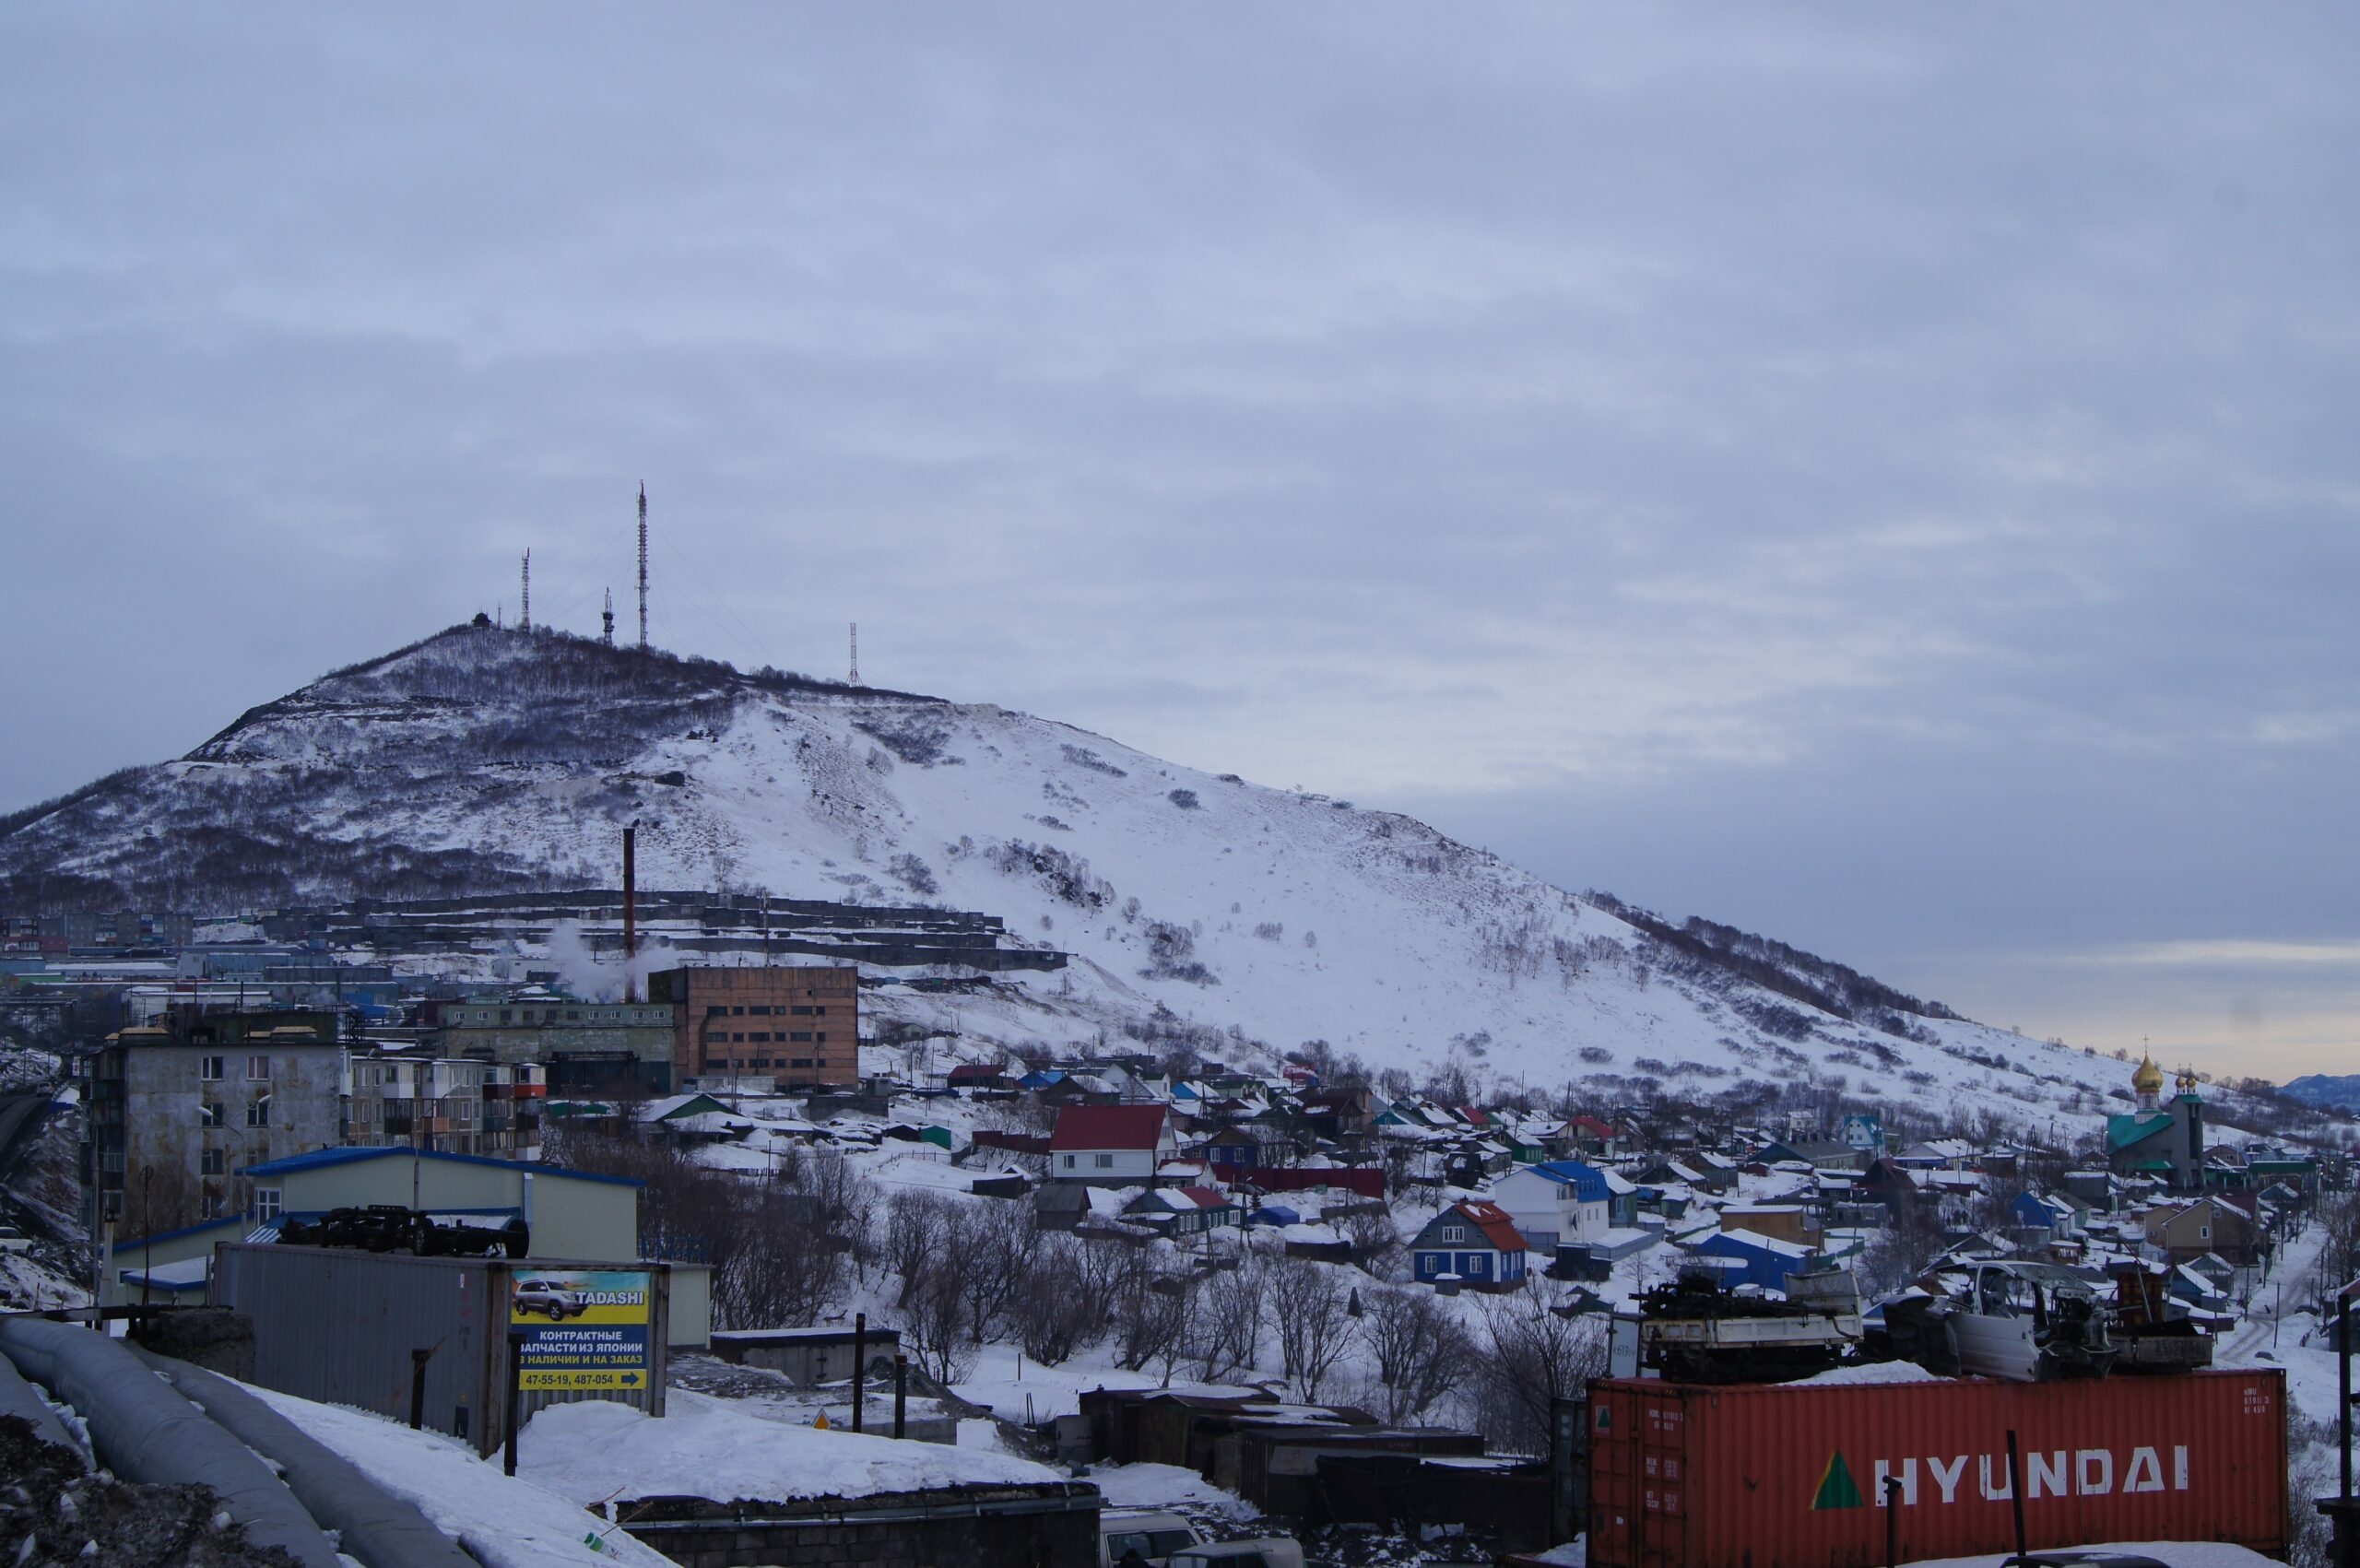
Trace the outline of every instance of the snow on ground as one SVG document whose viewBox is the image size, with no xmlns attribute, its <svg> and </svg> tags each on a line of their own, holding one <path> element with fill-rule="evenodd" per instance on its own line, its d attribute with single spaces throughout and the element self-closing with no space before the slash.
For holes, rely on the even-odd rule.
<svg viewBox="0 0 2360 1568">
<path fill-rule="evenodd" d="M 1918 1383 L 1948 1381 L 1913 1362 L 1895 1362 L 1858 1363 L 1836 1367 L 1797 1382 L 1796 1385 L 1840 1385 Z"/>
<path fill-rule="evenodd" d="M 1086 1477 L 1099 1487 L 1107 1508 L 1162 1508 L 1185 1506 L 1218 1513 L 1243 1522 L 1258 1516 L 1253 1508 L 1235 1494 L 1222 1490 L 1185 1467 L 1138 1462 L 1130 1465 L 1100 1465 L 1090 1467 Z"/>
<path fill-rule="evenodd" d="M 1096 1388 L 1134 1389 L 1168 1386 L 1154 1370 L 1124 1371 L 1086 1355 L 1051 1368 L 1023 1356 L 1018 1346 L 990 1343 L 981 1347 L 972 1374 L 953 1386 L 960 1397 L 989 1408 L 1002 1420 L 1026 1421 L 1028 1396 L 1032 1422 L 1079 1412 L 1080 1393 Z M 1262 1397 L 1257 1388 L 1198 1384 L 1177 1378 L 1167 1385 L 1173 1391 L 1218 1397 Z M 1092 1349 L 1103 1355 L 1103 1346 Z"/>
<path fill-rule="evenodd" d="M 410 1431 L 406 1425 L 369 1412 L 313 1402 L 249 1385 L 253 1392 L 314 1438 L 348 1459 L 383 1488 L 417 1504 L 435 1526 L 464 1546 L 489 1568 L 560 1568 L 564 1564 L 637 1564 L 641 1568 L 671 1568 L 670 1560 L 524 1476 L 506 1478 L 497 1461 L 479 1459 L 467 1444 L 442 1433 Z"/>
<path fill-rule="evenodd" d="M 2212 1541 L 2142 1541 L 2096 1544 L 2073 1550 L 2092 1552 L 2144 1555 L 2176 1568 L 2284 1568 L 2277 1560 L 2244 1547 Z M 2008 1554 L 1988 1554 L 1940 1560 L 1925 1560 L 1910 1564 L 1906 1568 L 1999 1568 Z"/>
<path fill-rule="evenodd" d="M 1066 1479 L 1044 1466 L 980 1448 L 920 1443 L 761 1420 L 730 1401 L 673 1388 L 661 1421 L 620 1403 L 593 1399 L 545 1408 L 532 1418 L 519 1438 L 519 1474 L 581 1504 L 670 1495 L 769 1501 L 919 1490 L 965 1484 L 1039 1484 Z"/>
</svg>

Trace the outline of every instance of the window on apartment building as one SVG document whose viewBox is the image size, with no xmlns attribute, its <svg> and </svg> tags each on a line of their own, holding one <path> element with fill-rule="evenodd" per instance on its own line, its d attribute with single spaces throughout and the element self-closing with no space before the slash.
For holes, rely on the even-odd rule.
<svg viewBox="0 0 2360 1568">
<path fill-rule="evenodd" d="M 512 1009 L 501 1009 L 500 1021 L 503 1024 L 508 1024 L 513 1021 Z"/>
<path fill-rule="evenodd" d="M 1095 1156 L 1095 1164 L 1097 1169 L 1111 1169 L 1115 1163 L 1113 1153 L 1100 1153 Z"/>
<path fill-rule="evenodd" d="M 747 1042 L 747 1034 L 741 1032 L 734 1034 L 730 1037 L 732 1043 L 742 1043 Z"/>
<path fill-rule="evenodd" d="M 769 1031 L 751 1032 L 746 1038 L 751 1043 L 767 1044 L 772 1037 Z"/>
<path fill-rule="evenodd" d="M 792 1043 L 808 1043 L 811 1041 L 812 1035 L 810 1032 L 796 1032 L 787 1036 Z"/>
<path fill-rule="evenodd" d="M 282 1189 L 278 1187 L 256 1187 L 254 1194 L 254 1209 L 257 1220 L 265 1221 L 276 1220 L 281 1212 Z"/>
<path fill-rule="evenodd" d="M 251 1127 L 268 1127 L 271 1124 L 271 1099 L 266 1095 L 249 1103 L 246 1109 L 246 1125 Z"/>
<path fill-rule="evenodd" d="M 219 1102 L 206 1102 L 200 1105 L 200 1126 L 205 1127 L 219 1127 L 225 1125 L 225 1107 Z"/>
<path fill-rule="evenodd" d="M 220 1055 L 207 1055 L 200 1058 L 200 1079 L 206 1081 L 217 1081 L 225 1078 L 225 1058 Z"/>
<path fill-rule="evenodd" d="M 727 1016 L 728 1009 L 726 1005 L 713 1004 L 706 1008 L 706 1017 Z"/>
<path fill-rule="evenodd" d="M 266 1055 L 250 1055 L 246 1059 L 245 1076 L 248 1081 L 268 1081 L 271 1077 L 271 1058 Z"/>
<path fill-rule="evenodd" d="M 202 1150 L 200 1156 L 200 1174 L 206 1176 L 218 1176 L 226 1173 L 226 1151 L 217 1148 L 209 1148 Z"/>
<path fill-rule="evenodd" d="M 743 1006 L 736 1006 L 731 1008 L 731 1016 L 744 1016 L 747 1008 Z"/>
<path fill-rule="evenodd" d="M 769 1016 L 772 1012 L 772 1008 L 767 1005 L 751 1005 L 749 1009 L 750 1015 L 762 1016 Z"/>
<path fill-rule="evenodd" d="M 792 1058 L 787 1064 L 796 1068 L 809 1068 L 814 1065 L 810 1058 Z"/>
<path fill-rule="evenodd" d="M 814 1010 L 810 1006 L 793 1006 L 788 1010 L 792 1016 L 811 1016 Z"/>
</svg>

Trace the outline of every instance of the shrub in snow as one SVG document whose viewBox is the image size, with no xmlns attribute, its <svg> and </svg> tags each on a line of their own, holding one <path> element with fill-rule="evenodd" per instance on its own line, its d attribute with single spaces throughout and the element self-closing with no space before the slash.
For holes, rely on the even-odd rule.
<svg viewBox="0 0 2360 1568">
<path fill-rule="evenodd" d="M 1185 810 L 1192 810 L 1200 808 L 1198 795 L 1192 790 L 1182 788 L 1176 788 L 1169 792 L 1168 797 L 1174 806 Z"/>
</svg>

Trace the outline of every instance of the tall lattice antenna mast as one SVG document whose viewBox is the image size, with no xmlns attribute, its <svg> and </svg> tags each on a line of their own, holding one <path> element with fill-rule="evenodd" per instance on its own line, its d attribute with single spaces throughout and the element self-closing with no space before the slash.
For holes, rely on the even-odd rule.
<svg viewBox="0 0 2360 1568">
<path fill-rule="evenodd" d="M 611 647 L 614 642 L 614 616 L 611 589 L 608 588 L 605 592 L 604 607 L 602 615 L 602 640 L 605 646 Z"/>
<path fill-rule="evenodd" d="M 528 548 L 523 554 L 520 601 L 520 630 L 528 632 L 531 629 L 530 607 L 530 553 Z"/>
<path fill-rule="evenodd" d="M 857 686 L 862 683 L 857 662 L 857 623 L 849 623 L 850 642 L 850 666 L 847 684 Z"/>
<path fill-rule="evenodd" d="M 643 650 L 648 647 L 648 606 L 647 498 L 643 481 L 638 501 L 638 575 L 639 647 Z"/>
</svg>

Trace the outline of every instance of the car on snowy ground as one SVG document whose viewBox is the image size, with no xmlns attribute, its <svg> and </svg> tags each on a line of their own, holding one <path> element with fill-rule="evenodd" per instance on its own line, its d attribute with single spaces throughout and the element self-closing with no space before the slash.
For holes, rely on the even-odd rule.
<svg viewBox="0 0 2360 1568">
<path fill-rule="evenodd" d="M 1126 1568 L 1133 1562 L 1145 1563 L 1150 1568 L 1164 1568 L 1174 1553 L 1203 1542 L 1205 1537 L 1185 1517 L 1169 1512 L 1133 1511 L 1101 1515 L 1102 1568 Z"/>
<path fill-rule="evenodd" d="M 1301 1546 L 1290 1538 L 1268 1537 L 1200 1544 L 1174 1552 L 1168 1561 L 1167 1568 L 1303 1568 L 1304 1557 Z"/>
<path fill-rule="evenodd" d="M 0 1252 L 28 1252 L 31 1245 L 31 1239 L 21 1231 L 11 1225 L 0 1224 Z"/>
</svg>

